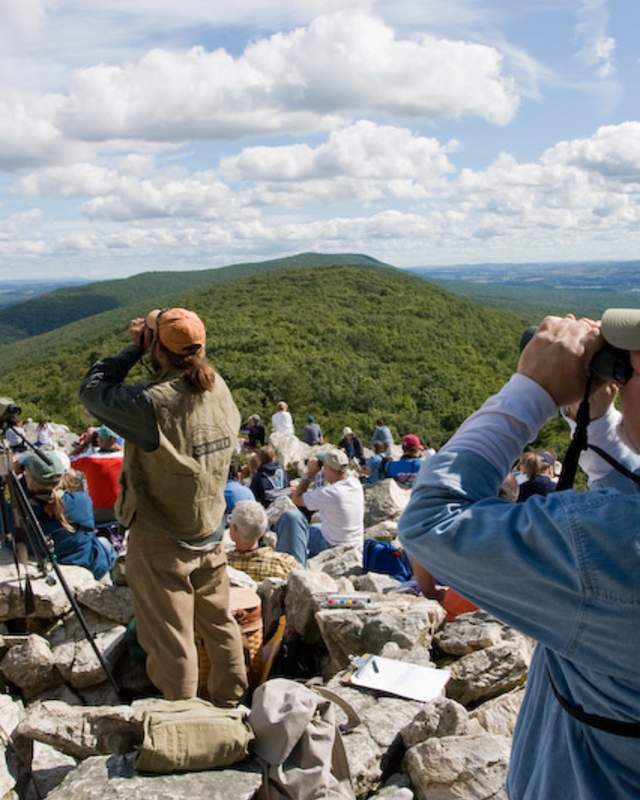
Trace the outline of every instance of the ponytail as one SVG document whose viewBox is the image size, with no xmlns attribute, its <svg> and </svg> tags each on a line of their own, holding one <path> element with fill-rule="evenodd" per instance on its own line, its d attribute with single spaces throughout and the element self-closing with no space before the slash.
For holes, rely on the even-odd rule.
<svg viewBox="0 0 640 800">
<path fill-rule="evenodd" d="M 202 347 L 202 354 L 198 352 L 188 355 L 177 355 L 163 348 L 168 358 L 171 365 L 175 368 L 181 370 L 183 380 L 198 394 L 202 394 L 213 389 L 215 381 L 215 373 L 213 369 L 207 361 Z"/>
</svg>

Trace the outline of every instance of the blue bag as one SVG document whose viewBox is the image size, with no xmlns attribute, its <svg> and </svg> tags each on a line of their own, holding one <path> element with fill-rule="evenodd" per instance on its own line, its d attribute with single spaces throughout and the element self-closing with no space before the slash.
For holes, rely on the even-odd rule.
<svg viewBox="0 0 640 800">
<path fill-rule="evenodd" d="M 399 581 L 406 582 L 412 579 L 412 572 L 410 564 L 404 550 L 390 542 L 379 541 L 375 539 L 365 539 L 363 549 L 363 571 L 385 574 L 389 575 Z"/>
</svg>

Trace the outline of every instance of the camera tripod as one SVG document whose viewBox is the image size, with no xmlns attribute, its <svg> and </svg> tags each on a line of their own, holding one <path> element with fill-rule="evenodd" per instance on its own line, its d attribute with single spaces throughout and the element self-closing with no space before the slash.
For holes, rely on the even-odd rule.
<svg viewBox="0 0 640 800">
<path fill-rule="evenodd" d="M 51 586 L 58 582 L 63 590 L 107 678 L 120 698 L 121 692 L 110 668 L 98 647 L 75 597 L 58 565 L 52 539 L 46 535 L 36 515 L 23 481 L 13 470 L 10 450 L 6 438 L 6 431 L 10 428 L 35 455 L 51 466 L 51 460 L 41 450 L 30 443 L 16 428 L 13 419 L 0 417 L 0 536 L 3 544 L 7 544 L 11 547 L 17 574 L 20 592 L 24 599 L 25 613 L 28 617 L 35 611 L 35 602 L 28 568 L 29 554 L 35 559 L 39 572 Z M 22 584 L 21 569 L 24 574 L 24 589 Z M 10 509 L 7 500 L 6 491 L 10 499 Z M 12 516 L 14 525 L 9 524 Z"/>
</svg>

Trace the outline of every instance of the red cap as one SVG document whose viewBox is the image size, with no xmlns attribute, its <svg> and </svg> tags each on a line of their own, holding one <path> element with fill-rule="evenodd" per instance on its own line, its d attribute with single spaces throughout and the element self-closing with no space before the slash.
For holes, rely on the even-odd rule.
<svg viewBox="0 0 640 800">
<path fill-rule="evenodd" d="M 414 450 L 423 449 L 423 445 L 418 435 L 412 434 L 406 434 L 402 439 L 402 445 L 404 449 Z"/>
</svg>

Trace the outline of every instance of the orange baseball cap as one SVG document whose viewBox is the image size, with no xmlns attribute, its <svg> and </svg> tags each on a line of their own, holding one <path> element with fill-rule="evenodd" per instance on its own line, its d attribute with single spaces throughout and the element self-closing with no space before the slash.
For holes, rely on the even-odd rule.
<svg viewBox="0 0 640 800">
<path fill-rule="evenodd" d="M 184 308 L 170 308 L 161 310 L 156 309 L 148 313 L 146 320 L 147 325 L 156 332 L 159 340 L 163 347 L 174 354 L 183 355 L 193 354 L 205 346 L 206 338 L 206 330 L 204 324 L 197 314 Z"/>
</svg>

